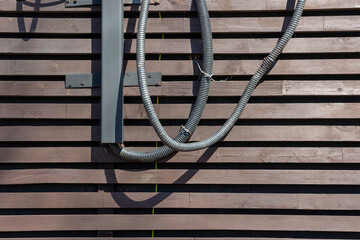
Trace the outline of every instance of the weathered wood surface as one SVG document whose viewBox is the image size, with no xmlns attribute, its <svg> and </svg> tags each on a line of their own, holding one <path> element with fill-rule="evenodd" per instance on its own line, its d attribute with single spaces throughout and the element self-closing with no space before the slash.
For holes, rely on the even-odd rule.
<svg viewBox="0 0 360 240">
<path fill-rule="evenodd" d="M 96 38 L 94 39 L 32 39 L 25 41 L 21 39 L 11 38 L 7 39 L 0 39 L 0 53 L 25 54 L 101 54 L 101 40 Z M 357 52 L 360 47 L 360 37 L 336 37 L 334 38 L 293 38 L 285 48 L 283 53 L 346 53 Z M 214 54 L 262 54 L 269 53 L 277 43 L 278 39 L 272 38 L 267 38 L 253 39 L 213 39 Z M 148 39 L 146 43 L 146 53 L 151 54 L 202 54 L 202 45 L 200 39 Z M 125 53 L 136 54 L 136 39 L 127 39 L 125 42 Z"/>
<path fill-rule="evenodd" d="M 226 137 L 223 141 L 307 141 L 336 141 L 359 141 L 360 131 L 360 126 L 302 125 L 269 126 L 257 125 L 251 125 L 249 126 L 234 126 L 230 133 Z M 0 142 L 25 141 L 100 141 L 100 126 L 0 126 L 1 135 L 0 136 Z M 124 126 L 124 141 L 159 141 L 159 138 L 151 126 Z M 209 137 L 218 130 L 221 126 L 199 126 L 192 137 L 190 141 L 199 141 Z M 164 128 L 170 137 L 174 137 L 180 132 L 180 126 L 165 126 Z"/>
<path fill-rule="evenodd" d="M 183 237 L 185 238 L 165 237 L 167 238 L 159 237 L 151 237 L 147 238 L 143 237 L 143 238 L 134 237 L 133 240 L 234 240 L 234 238 L 217 238 L 219 237 L 213 238 L 206 238 L 200 237 L 202 238 L 193 237 L 189 238 Z M 103 238 L 99 237 L 93 238 L 86 238 L 88 237 L 82 238 L 78 238 L 74 237 L 73 240 L 109 240 L 109 238 Z M 240 240 L 272 240 L 277 238 L 245 238 L 241 237 L 235 239 Z M 330 239 L 326 239 L 324 238 L 320 239 L 308 238 L 304 239 L 300 238 L 296 238 L 299 240 L 332 240 Z M 54 238 L 35 238 L 31 238 L 31 240 L 54 240 Z M 110 239 L 120 240 L 125 238 L 118 237 L 120 238 L 114 237 Z M 69 238 L 55 238 L 57 240 L 66 240 Z M 17 240 L 28 240 L 28 238 L 17 238 Z M 280 238 L 283 240 L 291 240 L 294 238 Z M 13 238 L 2 238 L 5 240 L 13 240 Z M 338 239 L 341 240 L 346 240 L 344 239 Z"/>
<path fill-rule="evenodd" d="M 360 85 L 359 81 L 348 80 L 344 81 L 339 80 L 335 81 L 291 81 L 286 80 L 282 81 L 265 81 L 259 84 L 251 96 L 360 96 Z M 69 89 L 65 88 L 65 83 L 61 81 L 0 81 L 0 96 L 39 96 L 44 97 L 57 96 L 61 97 L 72 96 L 100 96 L 101 92 L 99 88 L 89 88 Z M 167 97 L 188 97 L 197 96 L 199 86 L 198 82 L 175 81 L 177 82 L 162 82 L 161 86 L 154 87 L 150 86 L 149 91 L 152 96 Z M 221 82 L 211 82 L 209 96 L 241 96 L 246 86 L 247 82 L 241 81 L 225 81 Z M 131 97 L 140 96 L 139 87 L 124 87 L 124 96 Z"/>
<path fill-rule="evenodd" d="M 194 163 L 198 162 L 219 163 L 360 163 L 359 155 L 360 153 L 360 148 L 322 147 L 323 148 L 309 147 L 239 147 L 212 147 L 208 149 L 191 152 L 183 152 L 179 153 L 167 161 L 171 163 Z M 26 148 L 0 148 L 0 163 L 81 163 L 115 162 L 123 162 L 108 152 L 102 147 L 38 147 L 36 148 L 28 147 Z M 155 148 L 143 147 L 130 147 L 130 149 L 141 151 L 149 151 Z"/>
<path fill-rule="evenodd" d="M 248 104 L 239 119 L 355 119 L 360 118 L 360 105 L 356 103 L 295 103 L 285 104 Z M 100 119 L 100 104 L 15 104 L 0 104 L 0 118 L 9 119 Z M 187 119 L 192 107 L 192 104 L 155 104 L 154 108 L 160 119 Z M 237 104 L 207 104 L 201 119 L 227 119 L 235 108 Z M 148 119 L 143 104 L 124 104 L 124 119 Z"/>
<path fill-rule="evenodd" d="M 211 18 L 211 24 L 213 33 L 253 33 L 266 32 L 271 33 L 284 31 L 284 17 L 243 17 L 241 18 L 233 17 L 231 18 Z M 101 23 L 100 18 L 38 18 L 34 33 L 40 33 L 57 34 L 61 33 L 72 34 L 78 34 L 101 33 Z M 357 31 L 360 23 L 358 16 L 349 16 L 306 16 L 301 19 L 296 31 L 299 32 L 322 32 L 345 31 Z M 200 28 L 199 23 L 197 18 L 149 18 L 147 29 L 147 33 L 200 33 Z M 26 17 L 21 19 L 21 28 L 18 24 L 18 18 L 14 17 L 0 17 L 0 32 L 5 33 L 25 33 L 29 31 L 33 22 L 33 18 Z M 137 19 L 124 19 L 124 26 L 128 33 L 137 33 Z"/>
<path fill-rule="evenodd" d="M 219 146 L 193 152 L 184 152 L 153 166 L 134 163 L 125 164 L 99 143 L 100 88 L 65 89 L 65 74 L 74 73 L 100 73 L 100 7 L 64 8 L 64 0 L 34 0 L 18 3 L 14 0 L 0 0 L 0 117 L 2 123 L 0 127 L 0 210 L 0 236 L 4 239 L 67 239 L 86 240 L 124 239 L 149 240 L 153 229 L 154 239 L 185 240 L 236 239 L 249 240 L 294 239 L 314 239 L 324 232 L 323 238 L 329 238 L 331 232 L 338 232 L 330 238 L 358 238 L 360 226 L 358 213 L 360 209 L 358 188 L 360 184 L 359 157 L 360 127 L 356 120 L 360 118 L 360 106 L 357 98 L 360 94 L 360 62 L 358 58 L 360 43 L 358 33 L 360 22 L 357 13 L 360 6 L 360 0 L 307 0 L 305 12 L 296 33 L 266 80 L 261 82 L 253 94 L 253 102 L 247 106 L 238 124 Z M 265 55 L 273 48 L 291 16 L 295 0 L 206 0 L 210 11 L 212 28 L 214 32 L 214 79 L 233 77 L 226 81 L 211 82 L 210 101 L 203 115 L 203 120 L 191 140 L 196 141 L 206 138 L 220 128 L 221 122 L 229 116 L 252 74 L 256 71 Z M 147 63 L 147 71 L 161 71 L 164 77 L 161 86 L 149 88 L 154 100 L 156 110 L 170 135 L 175 136 L 180 129 L 180 120 L 187 119 L 199 87 L 198 77 L 199 69 L 191 59 L 201 59 L 202 48 L 199 24 L 193 2 L 189 0 L 161 0 L 160 6 L 151 6 L 146 51 L 150 59 Z M 159 140 L 147 120 L 147 116 L 141 104 L 138 87 L 126 87 L 124 92 L 127 103 L 125 107 L 125 145 L 134 150 L 149 151 L 159 146 Z M 125 28 L 131 38 L 137 30 L 136 12 L 141 8 L 127 6 Z M 126 57 L 134 60 L 136 39 L 126 39 L 125 46 Z M 136 61 L 128 60 L 125 71 L 136 71 Z M 200 237 L 190 230 L 202 230 L 207 236 Z M 135 237 L 120 237 L 122 230 Z M 218 229 L 234 237 L 225 238 Z M 174 230 L 167 238 L 167 231 L 158 232 L 158 230 Z M 182 209 L 191 214 L 180 215 Z"/>
<path fill-rule="evenodd" d="M 291 10 L 294 8 L 288 5 L 287 0 L 280 0 L 276 1 L 268 0 L 247 0 L 243 1 L 231 0 L 223 0 L 221 1 L 211 0 L 206 1 L 209 11 L 258 11 L 273 10 L 277 11 L 282 10 Z M 1 6 L 0 11 L 17 11 L 17 6 L 20 5 L 22 11 L 30 12 L 39 11 L 69 12 L 78 11 L 101 11 L 99 6 L 92 7 L 64 8 L 65 0 L 61 1 L 54 5 L 52 0 L 42 0 L 40 5 L 15 3 L 15 0 L 0 0 L 0 4 Z M 322 1 L 314 0 L 308 0 L 304 10 L 336 10 L 355 9 L 360 7 L 360 4 L 358 0 L 320 0 Z M 195 6 L 188 1 L 178 0 L 161 0 L 161 4 L 156 6 L 150 6 L 150 11 L 195 11 Z M 126 5 L 125 10 L 128 11 L 138 11 L 138 8 L 132 8 Z"/>
<path fill-rule="evenodd" d="M 310 210 L 360 210 L 360 196 L 357 194 L 349 194 L 346 199 L 342 194 L 283 194 L 241 193 L 173 193 L 169 192 L 153 193 L 122 193 L 114 192 L 112 193 L 9 193 L 3 196 L 0 200 L 0 209 L 30 209 L 45 208 L 43 209 L 62 208 L 154 208 L 208 208 L 243 209 L 247 208 L 252 209 L 287 209 Z"/>
<path fill-rule="evenodd" d="M 283 215 L 197 215 L 170 215 L 162 214 L 160 215 L 75 215 L 71 216 L 65 215 L 47 215 L 25 216 L 0 216 L 0 231 L 58 231 L 81 230 L 185 230 L 262 230 L 285 231 L 300 231 L 359 232 L 360 226 L 359 216 L 305 216 L 297 215 L 293 216 Z"/>
<path fill-rule="evenodd" d="M 185 170 L 181 169 L 171 170 L 162 169 L 148 170 L 125 170 L 103 169 L 96 170 L 72 169 L 27 169 L 25 170 L 0 170 L 0 185 L 39 184 L 53 183 L 62 184 L 80 183 L 83 184 L 141 184 L 252 184 L 277 185 L 281 184 L 296 185 L 360 185 L 360 170 L 224 170 L 220 169 L 214 170 L 191 169 Z"/>
<path fill-rule="evenodd" d="M 96 60 L 0 60 L 0 69 L 3 75 L 60 75 L 73 74 L 96 73 L 100 73 L 100 61 Z M 312 59 L 310 60 L 279 60 L 268 75 L 279 75 L 330 74 L 360 74 L 360 59 Z M 161 61 L 151 60 L 147 62 L 146 71 L 153 72 L 161 71 L 162 75 L 173 76 L 180 76 L 199 75 L 200 71 L 195 61 L 187 60 L 177 60 Z M 262 60 L 218 60 L 214 62 L 213 76 L 226 74 L 227 75 L 253 75 L 262 63 Z M 136 61 L 128 60 L 124 70 L 128 72 L 132 72 L 136 71 Z"/>
</svg>

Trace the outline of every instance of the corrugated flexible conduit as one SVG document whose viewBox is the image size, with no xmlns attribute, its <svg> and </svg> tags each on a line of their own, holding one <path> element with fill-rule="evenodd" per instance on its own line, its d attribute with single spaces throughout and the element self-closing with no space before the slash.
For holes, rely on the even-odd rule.
<svg viewBox="0 0 360 240">
<path fill-rule="evenodd" d="M 196 0 L 197 11 L 199 16 L 203 45 L 203 67 L 205 72 L 212 73 L 213 59 L 213 55 L 212 34 L 209 15 L 205 1 L 201 0 Z M 211 78 L 204 76 L 202 76 L 200 84 L 200 89 L 202 89 L 199 93 L 193 108 L 195 111 L 191 112 L 188 120 L 184 127 L 186 129 L 191 132 L 186 134 L 182 131 L 176 136 L 175 141 L 180 142 L 187 142 L 197 126 L 200 120 L 207 101 Z M 120 147 L 116 144 L 110 144 L 109 147 L 118 157 L 126 161 L 153 162 L 172 156 L 175 152 L 172 148 L 165 146 L 146 152 L 135 151 L 124 147 Z M 142 4 L 139 21 L 137 39 L 137 56 L 138 74 L 139 78 L 145 77 L 145 84 L 146 86 L 145 64 L 145 40 L 147 17 L 148 19 L 149 5 L 150 1 L 144 0 Z M 139 68 L 139 64 L 143 66 Z M 152 105 L 151 100 L 150 103 Z"/>
<path fill-rule="evenodd" d="M 137 44 L 137 67 L 140 92 L 143 103 L 151 124 L 159 137 L 165 146 L 150 152 L 140 152 L 132 151 L 112 143 L 110 147 L 116 155 L 125 160 L 147 162 L 151 162 L 159 160 L 169 156 L 176 151 L 194 151 L 209 147 L 225 137 L 230 131 L 239 118 L 250 98 L 252 93 L 261 79 L 274 65 L 278 57 L 293 35 L 303 12 L 306 0 L 298 0 L 291 20 L 283 35 L 269 55 L 264 60 L 259 68 L 250 80 L 241 97 L 235 109 L 228 120 L 225 123 L 214 135 L 202 141 L 190 143 L 186 143 L 190 138 L 199 122 L 206 104 L 209 90 L 212 72 L 213 53 L 212 46 L 212 36 L 209 16 L 205 0 L 196 0 L 196 3 L 200 20 L 203 43 L 203 69 L 206 74 L 202 74 L 202 78 L 198 95 L 195 105 L 185 126 L 183 126 L 178 135 L 174 140 L 170 138 L 159 121 L 152 104 L 146 82 L 145 57 L 145 40 L 146 26 L 149 9 L 150 0 L 143 0 L 140 16 L 138 29 Z"/>
</svg>

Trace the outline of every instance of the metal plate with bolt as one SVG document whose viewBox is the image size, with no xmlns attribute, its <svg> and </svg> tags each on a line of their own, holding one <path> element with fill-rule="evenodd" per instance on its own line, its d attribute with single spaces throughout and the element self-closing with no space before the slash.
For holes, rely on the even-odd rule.
<svg viewBox="0 0 360 240">
<path fill-rule="evenodd" d="M 101 5 L 102 1 L 103 0 L 66 0 L 65 3 L 65 7 L 69 7 L 68 8 L 72 7 L 89 6 L 97 5 Z M 142 0 L 123 0 L 123 3 L 127 5 L 140 5 L 142 2 Z M 156 5 L 160 4 L 160 0 L 151 0 L 151 2 L 150 4 Z"/>
<path fill-rule="evenodd" d="M 67 75 L 66 76 L 65 87 L 68 88 L 92 88 L 101 87 L 101 74 L 69 74 Z M 147 73 L 147 85 L 150 86 L 161 86 L 162 77 L 161 72 L 149 72 L 151 73 Z M 124 87 L 134 86 L 138 86 L 138 82 L 137 73 L 135 72 L 129 72 L 124 75 Z"/>
</svg>

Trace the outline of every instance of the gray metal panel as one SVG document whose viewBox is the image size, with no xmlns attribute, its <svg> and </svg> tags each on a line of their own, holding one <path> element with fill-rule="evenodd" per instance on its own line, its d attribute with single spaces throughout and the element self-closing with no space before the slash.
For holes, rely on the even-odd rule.
<svg viewBox="0 0 360 240">
<path fill-rule="evenodd" d="M 67 75 L 66 76 L 65 87 L 68 88 L 92 88 L 101 87 L 101 74 L 69 74 Z M 162 77 L 161 72 L 151 72 L 147 73 L 147 85 L 150 86 L 159 86 L 161 85 Z M 123 78 L 124 83 L 124 87 L 129 86 L 138 86 L 138 82 L 137 73 L 135 72 L 129 72 L 124 75 L 124 80 Z"/>
<path fill-rule="evenodd" d="M 101 115 L 101 143 L 123 143 L 123 78 L 122 74 L 123 68 L 124 38 L 123 25 L 123 2 L 118 0 L 107 0 L 102 2 L 102 78 Z"/>
</svg>

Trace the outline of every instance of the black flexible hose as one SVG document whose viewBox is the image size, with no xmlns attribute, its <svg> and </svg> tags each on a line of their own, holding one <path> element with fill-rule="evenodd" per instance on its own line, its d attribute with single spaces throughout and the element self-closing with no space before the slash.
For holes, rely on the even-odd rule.
<svg viewBox="0 0 360 240">
<path fill-rule="evenodd" d="M 211 79 L 208 77 L 203 75 L 201 79 L 199 92 L 193 110 L 190 114 L 189 118 L 183 129 L 179 133 L 174 140 L 177 142 L 187 142 L 197 126 L 200 120 L 207 101 Z M 148 16 L 150 1 L 148 0 L 143 0 L 139 21 L 137 39 L 137 56 L 138 76 L 139 78 L 141 95 L 147 94 L 148 102 L 145 107 L 153 104 L 150 99 L 149 93 L 144 92 L 144 84 L 146 87 L 145 56 L 145 43 L 146 25 Z M 213 55 L 212 34 L 209 15 L 205 0 L 196 0 L 197 10 L 200 22 L 203 45 L 203 68 L 207 73 L 211 74 L 213 65 Z M 124 147 L 120 147 L 116 144 L 109 144 L 110 149 L 120 158 L 127 161 L 154 162 L 170 156 L 176 152 L 173 149 L 166 146 L 147 152 L 134 151 Z"/>
<path fill-rule="evenodd" d="M 146 21 L 144 14 L 140 16 L 140 23 L 145 25 L 141 25 L 139 28 L 141 35 L 138 36 L 137 57 L 138 62 L 139 84 L 142 100 L 151 124 L 163 143 L 175 150 L 180 151 L 192 151 L 206 148 L 214 144 L 226 136 L 239 118 L 250 98 L 252 93 L 261 79 L 273 66 L 276 60 L 293 35 L 302 15 L 306 0 L 298 0 L 293 16 L 285 32 L 273 50 L 264 60 L 260 67 L 250 80 L 239 101 L 238 104 L 228 120 L 226 122 L 214 135 L 202 141 L 190 143 L 179 142 L 170 138 L 164 129 L 159 120 L 152 104 L 146 83 L 145 68 L 145 48 L 144 44 L 145 38 Z M 199 101 L 206 101 L 207 98 L 203 97 L 205 90 L 208 94 L 208 88 L 200 88 L 199 93 L 200 97 L 198 97 Z M 183 134 L 192 134 L 195 127 L 187 125 L 183 130 Z M 148 10 L 149 0 L 143 0 L 142 8 Z M 201 117 L 202 114 L 195 112 L 199 110 L 195 107 L 193 111 L 195 113 L 191 116 Z M 204 75 L 212 75 L 206 68 Z M 201 2 L 205 5 L 205 0 L 198 0 L 196 3 Z M 194 122 L 198 123 L 200 119 L 194 119 Z M 200 19 L 203 12 L 200 10 Z M 209 60 L 205 59 L 205 63 Z M 202 107 L 204 105 L 199 103 Z"/>
</svg>

